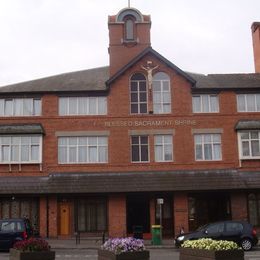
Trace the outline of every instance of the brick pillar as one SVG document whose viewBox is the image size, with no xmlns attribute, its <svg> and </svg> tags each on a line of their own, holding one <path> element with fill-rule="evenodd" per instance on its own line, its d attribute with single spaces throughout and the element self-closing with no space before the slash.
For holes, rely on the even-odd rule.
<svg viewBox="0 0 260 260">
<path fill-rule="evenodd" d="M 156 211 L 155 206 L 155 198 L 151 198 L 150 203 L 150 221 L 151 225 L 155 225 L 156 224 L 155 221 L 155 209 Z"/>
<path fill-rule="evenodd" d="M 49 237 L 53 238 L 57 237 L 57 204 L 57 198 L 55 197 L 49 197 Z"/>
<path fill-rule="evenodd" d="M 186 193 L 184 192 L 176 192 L 174 195 L 174 231 L 175 235 L 179 234 L 181 227 L 183 227 L 185 232 L 187 232 L 189 231 L 188 222 L 188 198 Z"/>
<path fill-rule="evenodd" d="M 231 207 L 232 219 L 235 220 L 246 220 L 248 219 L 247 208 L 247 197 L 245 193 L 241 192 L 231 193 Z"/>
<path fill-rule="evenodd" d="M 44 197 L 40 197 L 39 214 L 39 228 L 40 236 L 45 237 L 47 236 L 47 205 L 46 198 Z"/>
<path fill-rule="evenodd" d="M 111 195 L 110 197 L 109 195 L 108 208 L 108 224 L 109 236 L 112 237 L 122 237 L 126 236 L 127 232 L 126 227 L 126 199 L 125 195 Z"/>
<path fill-rule="evenodd" d="M 260 22 L 254 22 L 251 27 L 252 33 L 253 49 L 254 55 L 255 71 L 256 73 L 260 73 Z"/>
</svg>

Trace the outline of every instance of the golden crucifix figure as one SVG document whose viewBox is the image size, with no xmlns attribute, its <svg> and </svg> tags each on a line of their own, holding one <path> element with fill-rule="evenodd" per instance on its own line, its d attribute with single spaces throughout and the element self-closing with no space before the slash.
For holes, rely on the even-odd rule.
<svg viewBox="0 0 260 260">
<path fill-rule="evenodd" d="M 141 68 L 147 71 L 147 76 L 149 89 L 153 88 L 152 87 L 153 76 L 152 75 L 153 70 L 157 69 L 159 67 L 158 65 L 153 67 L 152 68 L 152 63 L 151 61 L 147 61 L 147 65 L 145 66 L 141 66 Z"/>
<path fill-rule="evenodd" d="M 152 72 L 160 66 L 156 65 L 158 66 L 153 66 L 153 65 L 152 61 L 147 61 L 147 63 L 144 67 L 143 65 L 140 67 L 146 71 L 147 71 L 148 88 L 148 109 L 149 113 L 153 113 L 153 100 L 152 87 L 153 77 Z"/>
</svg>

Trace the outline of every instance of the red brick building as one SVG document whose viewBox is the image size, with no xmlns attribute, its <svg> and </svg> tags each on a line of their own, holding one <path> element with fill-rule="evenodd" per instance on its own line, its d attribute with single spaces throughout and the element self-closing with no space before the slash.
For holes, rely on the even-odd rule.
<svg viewBox="0 0 260 260">
<path fill-rule="evenodd" d="M 205 223 L 225 219 L 246 219 L 256 226 L 260 225 L 260 41 L 260 23 L 253 23 L 252 28 L 256 73 L 246 74 L 215 74 L 205 75 L 186 72 L 151 48 L 150 35 L 151 22 L 150 17 L 133 8 L 126 8 L 114 16 L 108 16 L 110 66 L 59 75 L 2 87 L 0 93 L 0 218 L 28 216 L 42 236 L 56 237 L 73 236 L 77 230 L 86 235 L 96 235 L 105 232 L 110 236 L 123 236 L 133 233 L 133 226 L 142 226 L 145 236 L 149 237 L 151 225 L 159 222 L 159 212 L 158 199 L 163 199 L 162 214 L 163 235 L 173 237 L 183 226 L 185 231 L 192 230 Z"/>
</svg>

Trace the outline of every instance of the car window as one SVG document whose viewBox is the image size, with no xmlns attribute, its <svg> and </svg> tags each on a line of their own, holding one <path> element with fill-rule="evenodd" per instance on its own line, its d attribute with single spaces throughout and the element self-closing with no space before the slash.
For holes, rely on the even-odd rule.
<svg viewBox="0 0 260 260">
<path fill-rule="evenodd" d="M 1 226 L 0 228 L 2 232 L 12 232 L 10 231 L 14 232 L 15 230 L 15 222 L 5 221 L 7 222 L 1 222 Z"/>
<path fill-rule="evenodd" d="M 23 231 L 24 230 L 23 226 L 21 222 L 17 222 L 17 231 Z"/>
<path fill-rule="evenodd" d="M 209 234 L 220 233 L 224 231 L 224 223 L 217 223 L 219 224 L 215 224 L 209 225 L 206 229 L 207 233 Z"/>
<path fill-rule="evenodd" d="M 240 223 L 235 223 L 229 222 L 231 223 L 226 223 L 226 231 L 229 232 L 235 232 L 233 231 L 239 232 L 243 230 L 243 225 Z"/>
</svg>

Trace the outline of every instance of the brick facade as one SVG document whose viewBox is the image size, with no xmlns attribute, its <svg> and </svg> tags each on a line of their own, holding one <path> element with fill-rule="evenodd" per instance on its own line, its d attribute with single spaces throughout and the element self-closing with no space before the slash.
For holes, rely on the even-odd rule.
<svg viewBox="0 0 260 260">
<path fill-rule="evenodd" d="M 109 16 L 109 33 L 110 41 L 109 45 L 110 65 L 108 69 L 111 78 L 106 78 L 106 84 L 111 81 L 108 87 L 101 91 L 94 90 L 78 91 L 63 89 L 52 91 L 52 85 L 48 91 L 38 93 L 34 90 L 41 97 L 42 105 L 42 115 L 29 117 L 0 117 L 1 125 L 24 124 L 41 124 L 44 130 L 42 164 L 2 164 L 0 168 L 0 176 L 4 178 L 29 176 L 33 178 L 40 177 L 52 178 L 60 174 L 66 179 L 66 174 L 75 174 L 74 182 L 81 186 L 80 174 L 93 174 L 93 179 L 98 174 L 114 173 L 119 175 L 132 173 L 131 178 L 138 178 L 141 173 L 155 173 L 159 175 L 166 172 L 183 172 L 184 179 L 187 171 L 203 172 L 207 178 L 208 171 L 216 172 L 216 177 L 219 171 L 256 172 L 260 171 L 260 160 L 239 160 L 238 136 L 235 127 L 240 120 L 259 120 L 259 113 L 238 113 L 237 108 L 237 95 L 241 89 L 231 88 L 221 85 L 210 88 L 200 88 L 195 86 L 195 80 L 190 79 L 191 76 L 150 49 L 150 29 L 151 25 L 150 16 L 143 16 L 143 21 L 136 24 L 135 33 L 136 37 L 135 41 L 123 42 L 124 34 L 124 24 L 116 20 L 118 16 Z M 39 231 L 42 236 L 56 237 L 61 235 L 59 209 L 60 195 L 70 199 L 70 235 L 73 236 L 75 231 L 81 231 L 88 234 L 101 234 L 103 230 L 110 236 L 125 236 L 132 233 L 131 226 L 129 230 L 127 211 L 130 211 L 127 196 L 134 195 L 149 198 L 142 204 L 148 207 L 149 223 L 144 223 L 150 227 L 156 222 L 156 198 L 167 197 L 170 204 L 164 205 L 163 217 L 165 222 L 170 228 L 167 234 L 171 236 L 178 234 L 182 226 L 186 232 L 190 229 L 189 195 L 190 191 L 206 200 L 195 205 L 210 205 L 212 201 L 207 201 L 207 195 L 212 198 L 225 193 L 226 197 L 223 203 L 230 204 L 231 215 L 233 219 L 242 219 L 249 220 L 247 195 L 251 192 L 258 192 L 260 187 L 246 188 L 232 187 L 220 190 L 217 186 L 212 190 L 201 188 L 195 185 L 191 190 L 184 187 L 163 189 L 164 182 L 160 188 L 158 181 L 149 185 L 156 188 L 147 187 L 139 190 L 131 190 L 124 194 L 121 190 L 115 191 L 89 192 L 87 184 L 83 193 L 68 189 L 56 194 L 50 194 L 39 191 L 39 194 L 29 194 L 39 198 Z M 169 76 L 170 82 L 171 108 L 170 113 L 162 114 L 151 113 L 135 114 L 130 114 L 130 88 L 129 84 L 131 76 L 136 73 L 141 73 L 147 76 L 147 72 L 142 68 L 149 63 L 157 67 L 152 73 L 163 72 Z M 58 162 L 58 139 L 61 133 L 65 136 L 99 133 L 105 133 L 108 137 L 108 163 L 78 163 L 62 164 Z M 107 99 L 107 115 L 97 115 L 59 116 L 59 96 L 99 96 L 101 92 Z M 195 161 L 194 134 L 199 132 L 206 133 L 214 131 L 220 133 L 222 157 L 220 161 L 206 160 Z M 154 135 L 166 132 L 173 135 L 173 161 L 161 162 L 155 162 L 155 146 Z M 192 113 L 192 95 L 216 93 L 219 99 L 219 113 Z M 147 135 L 149 142 L 149 161 L 137 163 L 131 162 L 131 135 Z M 81 216 L 82 212 L 97 212 L 105 211 L 107 227 L 103 228 L 97 219 L 92 220 L 91 227 L 87 226 L 88 220 L 87 214 Z M 0 93 L 3 98 L 14 95 L 7 88 L 6 92 Z M 17 92 L 17 97 L 22 97 L 28 93 Z M 251 93 L 259 93 L 259 89 L 250 89 Z M 147 237 L 151 237 L 150 229 L 145 231 Z M 83 84 L 83 78 L 78 79 L 79 85 Z M 125 11 L 127 15 L 132 13 L 133 9 Z M 241 92 L 247 94 L 247 85 Z M 152 108 L 152 98 L 148 105 Z M 28 90 L 29 95 L 34 95 L 32 91 Z M 258 51 L 258 45 L 255 56 L 259 56 Z M 46 82 L 39 82 L 39 87 Z M 228 211 L 226 218 L 231 217 Z M 260 71 L 256 64 L 256 71 Z M 193 178 L 195 184 L 196 173 Z M 259 32 L 258 26 L 255 32 Z M 106 206 L 102 205 L 105 200 Z M 18 197 L 23 195 L 18 193 Z"/>
</svg>

